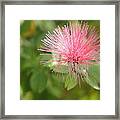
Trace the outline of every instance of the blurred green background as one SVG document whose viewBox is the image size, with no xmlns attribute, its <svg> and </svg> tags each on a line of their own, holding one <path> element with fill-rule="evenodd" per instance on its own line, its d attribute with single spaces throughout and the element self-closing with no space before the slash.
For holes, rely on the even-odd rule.
<svg viewBox="0 0 120 120">
<path fill-rule="evenodd" d="M 100 98 L 100 91 L 93 88 L 87 84 L 83 82 L 81 86 L 81 87 L 77 85 L 77 86 L 70 90 L 69 91 L 64 88 L 64 82 L 62 73 L 58 74 L 51 71 L 49 67 L 43 66 L 45 65 L 40 64 L 40 60 L 43 58 L 40 55 L 40 51 L 36 50 L 41 47 L 40 46 L 41 42 L 41 39 L 44 39 L 45 35 L 48 31 L 51 31 L 55 29 L 58 25 L 61 26 L 69 22 L 64 20 L 63 21 L 55 20 L 47 21 L 49 20 L 21 20 L 20 23 L 20 99 L 23 100 L 99 100 Z M 100 27 L 100 23 L 99 20 L 89 20 L 88 23 L 90 25 L 94 25 L 99 31 Z"/>
</svg>

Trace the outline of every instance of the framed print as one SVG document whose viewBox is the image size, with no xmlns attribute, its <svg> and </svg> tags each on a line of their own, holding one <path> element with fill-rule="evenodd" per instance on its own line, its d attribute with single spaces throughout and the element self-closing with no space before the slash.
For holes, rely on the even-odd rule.
<svg viewBox="0 0 120 120">
<path fill-rule="evenodd" d="M 8 1 L 2 1 L 1 4 L 1 73 L 1 118 L 4 119 L 74 119 L 119 119 L 119 46 L 119 23 L 120 5 L 117 0 L 112 1 L 83 1 L 79 0 L 80 1 Z"/>
</svg>

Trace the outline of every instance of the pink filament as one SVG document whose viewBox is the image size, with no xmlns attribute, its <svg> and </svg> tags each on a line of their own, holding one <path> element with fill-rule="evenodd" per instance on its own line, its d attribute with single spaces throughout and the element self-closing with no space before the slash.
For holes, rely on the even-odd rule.
<svg viewBox="0 0 120 120">
<path fill-rule="evenodd" d="M 88 64 L 93 64 L 93 60 L 97 63 L 99 62 L 99 58 L 100 46 L 99 36 L 95 28 L 91 28 L 87 23 L 83 22 L 79 23 L 80 22 L 70 22 L 69 25 L 67 25 L 61 28 L 58 26 L 53 32 L 53 33 L 48 32 L 46 35 L 44 40 L 42 40 L 43 44 L 43 45 L 40 50 L 43 51 L 47 52 L 51 52 L 58 55 L 59 56 L 61 56 L 60 63 L 65 62 L 73 63 Z"/>
</svg>

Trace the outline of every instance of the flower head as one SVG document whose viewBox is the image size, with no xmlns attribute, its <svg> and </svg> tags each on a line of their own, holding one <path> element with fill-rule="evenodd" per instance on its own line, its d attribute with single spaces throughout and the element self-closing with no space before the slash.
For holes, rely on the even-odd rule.
<svg viewBox="0 0 120 120">
<path fill-rule="evenodd" d="M 88 65 L 96 64 L 99 63 L 99 59 L 100 45 L 99 35 L 94 27 L 89 26 L 87 22 L 85 22 L 81 21 L 80 23 L 77 21 L 73 21 L 75 22 L 70 22 L 70 23 L 61 27 L 58 26 L 52 33 L 48 32 L 45 37 L 42 41 L 43 45 L 42 46 L 39 50 L 47 52 L 51 52 L 53 55 L 53 62 L 56 62 L 58 66 L 59 65 L 64 65 L 68 66 L 69 72 L 76 75 L 76 78 L 78 78 L 78 74 L 80 74 L 84 76 L 87 73 L 85 72 L 88 68 Z"/>
</svg>

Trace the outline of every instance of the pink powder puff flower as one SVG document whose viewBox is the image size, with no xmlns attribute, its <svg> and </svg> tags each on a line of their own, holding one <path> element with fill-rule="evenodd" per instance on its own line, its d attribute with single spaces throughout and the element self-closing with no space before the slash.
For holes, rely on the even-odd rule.
<svg viewBox="0 0 120 120">
<path fill-rule="evenodd" d="M 60 65 L 64 65 L 68 67 L 68 73 L 69 73 L 76 76 L 76 79 L 83 79 L 85 75 L 86 77 L 87 75 L 87 71 L 89 67 L 89 65 L 98 64 L 99 64 L 100 45 L 100 40 L 99 35 L 95 27 L 89 26 L 87 22 L 83 21 L 80 22 L 80 23 L 77 21 L 68 22 L 70 23 L 61 27 L 58 26 L 52 33 L 48 32 L 45 37 L 42 41 L 43 45 L 42 46 L 39 50 L 41 51 L 50 52 L 53 54 L 53 58 L 52 62 L 56 63 L 56 65 L 57 69 Z"/>
</svg>

